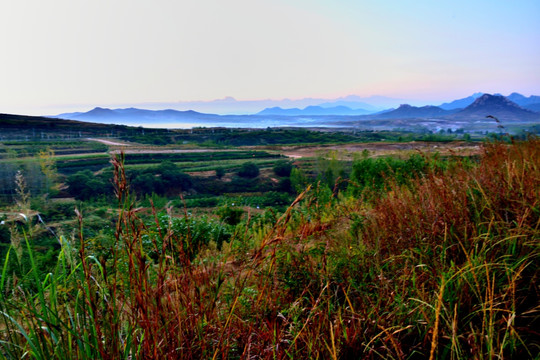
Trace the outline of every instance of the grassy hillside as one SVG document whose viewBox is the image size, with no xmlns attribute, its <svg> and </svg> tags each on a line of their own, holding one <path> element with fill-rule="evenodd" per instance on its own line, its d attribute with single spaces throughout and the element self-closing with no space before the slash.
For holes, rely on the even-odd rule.
<svg viewBox="0 0 540 360">
<path fill-rule="evenodd" d="M 85 217 L 81 208 L 77 211 L 79 227 L 69 236 L 58 237 L 59 255 L 51 273 L 44 275 L 35 260 L 30 224 L 20 223 L 18 237 L 9 246 L 0 281 L 0 347 L 5 358 L 171 359 L 230 358 L 297 359 L 320 358 L 454 358 L 537 358 L 540 345 L 539 312 L 540 141 L 533 138 L 523 142 L 485 144 L 479 159 L 455 158 L 445 160 L 421 154 L 404 161 L 365 159 L 357 162 L 346 185 L 334 173 L 302 192 L 284 213 L 251 213 L 240 219 L 232 208 L 222 208 L 222 223 L 208 217 L 172 216 L 171 208 L 155 209 L 146 214 L 131 197 L 121 159 L 112 160 L 118 206 L 110 231 L 90 236 L 85 233 Z M 338 178 L 333 186 L 325 180 Z M 291 178 L 302 174 L 292 171 Z"/>
<path fill-rule="evenodd" d="M 0 114 L 0 140 L 30 140 L 34 141 L 54 139 L 69 139 L 86 137 L 91 136 L 133 136 L 141 132 L 140 128 L 121 125 L 112 125 L 59 119 L 36 116 L 17 115 L 9 114 Z M 165 133 L 167 130 L 159 129 L 146 129 L 147 133 Z"/>
</svg>

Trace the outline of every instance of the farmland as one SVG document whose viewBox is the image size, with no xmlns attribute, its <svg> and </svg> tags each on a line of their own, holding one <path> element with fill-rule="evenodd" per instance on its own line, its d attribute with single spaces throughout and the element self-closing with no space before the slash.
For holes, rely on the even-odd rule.
<svg viewBox="0 0 540 360">
<path fill-rule="evenodd" d="M 226 130 L 238 136 L 220 140 L 222 130 L 202 129 L 191 132 L 149 134 L 142 142 L 140 132 L 133 136 L 41 139 L 13 139 L 0 142 L 0 256 L 3 266 L 0 288 L 2 352 L 10 359 L 29 353 L 38 358 L 249 358 L 252 353 L 264 358 L 353 358 L 380 358 L 414 356 L 488 357 L 495 353 L 510 357 L 532 357 L 540 343 L 533 325 L 537 322 L 538 278 L 538 140 L 500 139 L 496 141 L 465 141 L 460 137 L 427 138 L 422 135 L 387 133 L 374 135 L 312 133 L 305 130 L 268 131 Z"/>
</svg>

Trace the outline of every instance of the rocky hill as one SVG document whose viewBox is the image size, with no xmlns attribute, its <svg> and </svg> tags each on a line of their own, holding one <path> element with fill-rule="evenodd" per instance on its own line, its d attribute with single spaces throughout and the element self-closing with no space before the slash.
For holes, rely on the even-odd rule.
<svg viewBox="0 0 540 360">
<path fill-rule="evenodd" d="M 492 116 L 497 118 L 502 121 L 531 121 L 540 120 L 540 114 L 534 112 L 523 108 L 507 98 L 501 95 L 496 95 L 484 94 L 464 109 L 450 116 L 453 118 L 470 119 L 484 119 L 488 116 Z"/>
</svg>

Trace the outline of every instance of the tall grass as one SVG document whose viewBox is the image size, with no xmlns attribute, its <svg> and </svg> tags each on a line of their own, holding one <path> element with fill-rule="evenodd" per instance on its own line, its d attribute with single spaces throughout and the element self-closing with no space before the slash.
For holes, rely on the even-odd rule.
<svg viewBox="0 0 540 360">
<path fill-rule="evenodd" d="M 428 171 L 427 175 L 402 185 L 394 184 L 390 191 L 377 197 L 351 197 L 320 186 L 304 191 L 274 224 L 251 222 L 251 217 L 237 227 L 232 238 L 221 250 L 207 245 L 194 260 L 183 244 L 190 244 L 190 233 L 178 234 L 158 220 L 156 209 L 152 209 L 159 236 L 145 237 L 150 228 L 130 194 L 121 157 L 113 160 L 118 210 L 115 235 L 105 252 L 96 252 L 92 240 L 83 238 L 83 214 L 79 213 L 79 236 L 71 239 L 59 238 L 61 249 L 55 270 L 43 277 L 33 259 L 29 239 L 25 238 L 31 265 L 23 282 L 6 271 L 14 252 L 8 251 L 0 280 L 0 356 L 5 358 L 82 359 L 216 359 L 391 358 L 402 359 L 425 358 L 538 358 L 540 344 L 538 303 L 540 144 L 537 138 L 511 144 L 486 144 L 477 166 L 464 166 L 457 161 L 447 168 Z"/>
</svg>

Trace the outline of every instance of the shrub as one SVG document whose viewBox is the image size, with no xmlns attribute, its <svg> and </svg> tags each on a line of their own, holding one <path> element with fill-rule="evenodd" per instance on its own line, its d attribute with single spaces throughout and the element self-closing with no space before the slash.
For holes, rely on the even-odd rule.
<svg viewBox="0 0 540 360">
<path fill-rule="evenodd" d="M 287 161 L 278 161 L 273 168 L 274 173 L 278 176 L 283 177 L 289 177 L 291 173 L 291 171 L 293 167 L 291 162 Z"/>
<path fill-rule="evenodd" d="M 216 167 L 215 173 L 217 178 L 220 179 L 225 175 L 225 169 L 221 167 L 217 168 Z"/>
<path fill-rule="evenodd" d="M 161 176 L 161 180 L 165 189 L 172 188 L 180 188 L 185 191 L 185 190 L 189 189 L 192 185 L 191 177 L 188 175 L 182 172 L 178 166 L 170 161 L 164 161 L 157 167 L 156 172 Z"/>
<path fill-rule="evenodd" d="M 131 180 L 131 188 L 139 194 L 150 194 L 156 190 L 162 189 L 161 179 L 156 179 L 156 176 L 149 173 L 144 173 L 138 174 Z"/>
<path fill-rule="evenodd" d="M 43 208 L 41 210 L 41 214 L 45 220 L 62 220 L 72 218 L 75 216 L 74 210 L 75 204 L 71 202 L 51 202 L 42 204 Z"/>
<path fill-rule="evenodd" d="M 292 201 L 289 194 L 280 192 L 272 191 L 266 192 L 263 198 L 263 205 L 266 206 L 276 206 L 287 205 L 291 203 Z"/>
<path fill-rule="evenodd" d="M 105 194 L 109 195 L 111 193 L 112 187 L 109 181 L 102 176 L 96 176 L 89 170 L 82 170 L 68 177 L 66 182 L 68 186 L 68 192 L 78 200 L 87 200 L 98 197 Z"/>
<path fill-rule="evenodd" d="M 191 176 L 182 172 L 178 166 L 169 160 L 163 162 L 155 168 L 149 168 L 142 171 L 138 170 L 134 170 L 128 171 L 132 189 L 138 194 L 143 195 L 154 193 L 153 192 L 161 195 L 173 192 L 178 190 L 185 191 L 189 189 L 193 186 L 193 182 Z"/>
<path fill-rule="evenodd" d="M 260 172 L 259 168 L 256 163 L 250 162 L 246 162 L 245 164 L 244 162 L 238 172 L 238 175 L 245 178 L 254 178 L 258 176 Z"/>
<path fill-rule="evenodd" d="M 390 182 L 395 182 L 400 185 L 406 183 L 410 180 L 418 177 L 423 174 L 427 166 L 425 159 L 421 156 L 416 154 L 405 160 L 387 157 L 388 158 L 365 158 L 355 161 L 352 166 L 351 180 L 358 186 L 360 191 L 366 188 L 377 190 L 387 189 Z"/>
<path fill-rule="evenodd" d="M 241 221 L 244 214 L 244 210 L 242 208 L 233 206 L 224 206 L 220 208 L 219 208 L 217 212 L 223 222 L 230 225 L 237 225 Z"/>
</svg>

